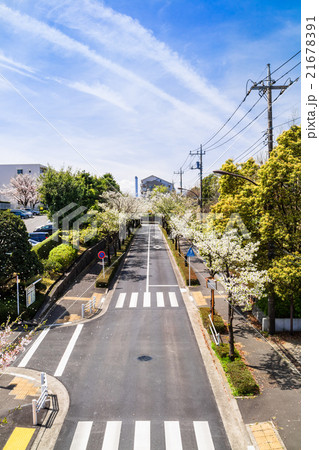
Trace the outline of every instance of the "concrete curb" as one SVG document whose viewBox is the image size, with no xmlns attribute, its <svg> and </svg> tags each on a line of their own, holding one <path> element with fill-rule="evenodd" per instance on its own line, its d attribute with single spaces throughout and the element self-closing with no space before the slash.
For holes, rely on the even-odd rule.
<svg viewBox="0 0 319 450">
<path fill-rule="evenodd" d="M 58 399 L 58 403 L 59 407 L 51 427 L 47 428 L 44 426 L 40 428 L 30 450 L 53 450 L 57 439 L 69 408 L 70 402 L 68 392 L 62 383 L 54 377 L 47 375 L 47 378 L 49 393 L 56 395 Z M 30 377 L 39 382 L 41 376 L 41 372 L 30 369 L 27 369 L 15 367 L 11 367 L 7 373 L 11 375 Z"/>
<path fill-rule="evenodd" d="M 163 234 L 162 234 L 179 286 L 185 290 L 182 293 L 183 300 L 193 329 L 212 389 L 232 449 L 237 450 L 255 449 L 249 433 L 245 425 L 236 401 L 232 395 L 222 367 L 218 359 L 214 354 L 210 346 L 210 339 L 202 324 L 198 309 L 193 303 L 191 303 L 189 290 L 186 288 L 174 257 Z"/>
</svg>

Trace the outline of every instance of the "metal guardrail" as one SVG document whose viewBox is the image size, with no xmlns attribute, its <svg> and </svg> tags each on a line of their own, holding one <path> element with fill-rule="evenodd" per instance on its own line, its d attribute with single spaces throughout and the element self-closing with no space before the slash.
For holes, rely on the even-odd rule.
<svg viewBox="0 0 319 450">
<path fill-rule="evenodd" d="M 38 400 L 34 399 L 32 401 L 32 409 L 33 421 L 33 425 L 37 425 L 38 421 L 37 420 L 37 415 L 42 408 L 43 408 L 48 396 L 48 392 L 47 379 L 46 375 L 43 371 L 41 374 L 41 394 Z"/>
<path fill-rule="evenodd" d="M 222 342 L 221 337 L 219 333 L 217 333 L 217 331 L 215 327 L 211 318 L 211 315 L 209 315 L 210 324 L 212 324 L 209 327 L 214 340 L 216 345 L 219 346 Z"/>
<path fill-rule="evenodd" d="M 86 317 L 85 316 L 85 312 L 89 312 L 91 315 L 95 308 L 96 298 L 94 295 L 93 297 L 90 301 L 85 304 L 82 304 L 81 313 L 82 318 Z"/>
</svg>

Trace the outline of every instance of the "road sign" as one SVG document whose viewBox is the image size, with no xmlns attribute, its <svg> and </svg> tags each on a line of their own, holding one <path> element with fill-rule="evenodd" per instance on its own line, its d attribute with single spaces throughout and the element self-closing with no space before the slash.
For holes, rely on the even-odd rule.
<svg viewBox="0 0 319 450">
<path fill-rule="evenodd" d="M 188 257 L 194 257 L 195 255 L 193 248 L 194 247 L 190 247 L 186 255 Z"/>
<path fill-rule="evenodd" d="M 100 259 L 104 259 L 106 255 L 104 251 L 100 251 L 98 254 L 98 256 Z"/>
<path fill-rule="evenodd" d="M 217 281 L 215 280 L 209 279 L 211 280 L 207 280 L 207 287 L 214 290 L 217 290 Z"/>
</svg>

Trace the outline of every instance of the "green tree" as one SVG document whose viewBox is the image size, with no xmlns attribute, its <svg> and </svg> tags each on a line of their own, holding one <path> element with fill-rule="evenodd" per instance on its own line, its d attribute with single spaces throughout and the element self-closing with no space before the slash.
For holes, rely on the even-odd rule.
<svg viewBox="0 0 319 450">
<path fill-rule="evenodd" d="M 274 290 L 280 300 L 290 305 L 290 334 L 294 333 L 293 323 L 294 312 L 296 308 L 300 315 L 301 305 L 301 259 L 299 254 L 295 254 L 291 255 L 286 255 L 273 261 L 272 266 L 268 272 L 272 280 L 274 286 Z"/>
<path fill-rule="evenodd" d="M 277 257 L 301 251 L 301 127 L 296 126 L 292 126 L 291 129 L 285 132 L 277 139 L 278 145 L 272 152 L 268 161 L 261 167 L 259 172 L 258 207 L 258 212 L 260 215 L 260 228 L 261 240 L 265 242 L 273 241 L 273 257 Z"/>
<path fill-rule="evenodd" d="M 21 280 L 26 280 L 32 276 L 42 271 L 42 266 L 35 253 L 31 251 L 31 246 L 28 240 L 28 234 L 22 219 L 7 211 L 0 212 L 0 282 L 3 283 L 14 276 L 14 274 L 18 274 Z"/>
<path fill-rule="evenodd" d="M 73 173 L 71 167 L 59 170 L 49 167 L 47 171 L 41 175 L 40 180 L 39 192 L 43 203 L 47 205 L 50 219 L 56 213 L 71 203 L 75 203 L 84 207 L 97 209 L 100 198 L 103 192 L 110 190 L 119 191 L 119 187 L 111 174 L 107 173 L 100 177 L 94 176 L 85 171 Z"/>
<path fill-rule="evenodd" d="M 40 176 L 40 181 L 39 192 L 41 197 L 41 201 L 46 205 L 49 213 L 48 214 L 50 218 L 57 212 L 72 202 L 81 204 L 81 201 L 83 197 L 83 185 L 77 176 L 75 177 L 70 167 L 66 169 L 57 170 L 49 166 L 46 172 Z"/>
</svg>

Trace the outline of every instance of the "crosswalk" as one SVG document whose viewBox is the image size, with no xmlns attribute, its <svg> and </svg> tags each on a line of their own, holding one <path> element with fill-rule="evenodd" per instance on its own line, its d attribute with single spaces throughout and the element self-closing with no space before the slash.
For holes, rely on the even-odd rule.
<svg viewBox="0 0 319 450">
<path fill-rule="evenodd" d="M 190 447 L 189 436 L 183 437 L 182 427 L 179 421 L 165 421 L 161 424 L 156 423 L 160 428 L 163 435 L 163 441 L 165 450 L 182 450 Z M 133 441 L 130 447 L 134 450 L 150 450 L 155 447 L 152 444 L 152 431 L 154 431 L 154 427 L 151 421 L 136 421 L 134 424 L 134 433 L 132 437 Z M 121 440 L 123 433 L 125 436 L 125 427 L 121 421 L 107 421 L 105 427 L 101 450 L 119 450 L 121 447 Z M 196 446 L 193 450 L 214 450 L 215 448 L 208 421 L 194 421 L 190 424 Z M 93 421 L 78 421 L 71 443 L 70 450 L 85 450 L 90 447 L 90 436 L 93 428 Z"/>
<path fill-rule="evenodd" d="M 153 307 L 164 308 L 167 306 L 173 308 L 180 307 L 175 292 L 132 292 L 131 294 L 125 293 L 120 293 L 116 300 L 115 309 L 129 308 L 139 308 L 137 307 L 149 308 Z"/>
</svg>

